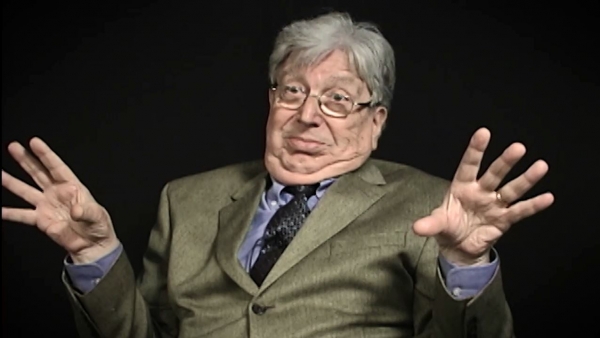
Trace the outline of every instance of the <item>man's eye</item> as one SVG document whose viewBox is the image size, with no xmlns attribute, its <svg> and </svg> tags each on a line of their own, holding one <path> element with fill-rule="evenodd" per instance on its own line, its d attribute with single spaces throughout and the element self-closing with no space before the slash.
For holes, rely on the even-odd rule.
<svg viewBox="0 0 600 338">
<path fill-rule="evenodd" d="M 332 99 L 336 101 L 346 101 L 347 99 L 348 98 L 344 95 L 337 93 L 333 93 L 331 96 Z"/>
<path fill-rule="evenodd" d="M 294 94 L 302 93 L 301 92 L 301 91 L 298 87 L 292 86 L 288 86 L 285 88 L 287 92 Z"/>
<path fill-rule="evenodd" d="M 324 94 L 330 100 L 333 102 L 337 102 L 340 103 L 349 101 L 349 97 L 345 93 L 338 91 L 330 91 Z"/>
</svg>

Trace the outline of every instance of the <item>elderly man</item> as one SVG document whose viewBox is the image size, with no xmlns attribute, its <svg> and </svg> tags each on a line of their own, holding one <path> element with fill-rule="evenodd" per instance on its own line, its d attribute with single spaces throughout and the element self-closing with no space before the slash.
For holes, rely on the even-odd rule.
<svg viewBox="0 0 600 338">
<path fill-rule="evenodd" d="M 270 60 L 270 111 L 264 160 L 234 165 L 172 181 L 162 190 L 157 222 L 151 234 L 141 276 L 136 280 L 131 266 L 114 231 L 109 213 L 99 205 L 78 178 L 42 140 L 35 138 L 29 142 L 33 155 L 18 143 L 9 144 L 9 152 L 32 177 L 41 191 L 3 172 L 2 185 L 34 206 L 32 210 L 2 207 L 2 219 L 35 225 L 68 252 L 63 279 L 71 297 L 78 329 L 84 337 L 482 337 L 512 337 L 512 318 L 503 293 L 498 256 L 492 246 L 512 224 L 551 205 L 554 198 L 549 192 L 524 201 L 515 202 L 548 172 L 546 162 L 538 161 L 516 179 L 499 188 L 501 180 L 526 151 L 522 144 L 513 144 L 478 178 L 480 163 L 491 135 L 485 128 L 475 132 L 451 183 L 405 165 L 370 159 L 386 122 L 395 82 L 394 54 L 391 46 L 373 25 L 353 22 L 347 14 L 332 13 L 309 20 L 295 22 L 284 28 L 277 38 Z"/>
</svg>

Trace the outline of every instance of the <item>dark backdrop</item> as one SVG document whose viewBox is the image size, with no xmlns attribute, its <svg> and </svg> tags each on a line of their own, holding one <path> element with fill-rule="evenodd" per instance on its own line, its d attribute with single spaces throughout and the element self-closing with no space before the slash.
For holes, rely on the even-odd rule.
<svg viewBox="0 0 600 338">
<path fill-rule="evenodd" d="M 493 8 L 454 2 L 369 1 L 352 6 L 337 2 L 277 1 L 261 4 L 224 1 L 154 2 L 141 5 L 80 2 L 35 4 L 25 1 L 3 2 L 2 166 L 6 171 L 31 182 L 7 155 L 6 146 L 14 139 L 25 143 L 33 136 L 40 136 L 52 146 L 111 213 L 118 234 L 138 271 L 162 185 L 171 179 L 233 163 L 261 157 L 267 108 L 267 60 L 276 31 L 289 21 L 329 9 L 348 10 L 357 18 L 377 22 L 397 51 L 397 90 L 388 125 L 376 156 L 412 165 L 450 180 L 472 132 L 483 125 L 493 132 L 486 165 L 514 140 L 525 142 L 529 151 L 512 176 L 540 157 L 549 162 L 550 172 L 531 194 L 552 190 L 557 198 L 554 207 L 515 226 L 497 245 L 502 258 L 506 293 L 515 317 L 517 335 L 521 337 L 563 336 L 584 337 L 596 331 L 597 287 L 592 273 L 597 269 L 598 233 L 594 184 L 594 115 L 598 115 L 598 74 L 595 29 L 598 8 L 573 4 L 552 9 L 524 3 Z M 34 228 L 2 222 L 2 252 L 3 331 L 11 337 L 76 336 L 67 299 L 60 278 L 64 252 Z M 25 205 L 3 189 L 2 205 Z"/>
</svg>

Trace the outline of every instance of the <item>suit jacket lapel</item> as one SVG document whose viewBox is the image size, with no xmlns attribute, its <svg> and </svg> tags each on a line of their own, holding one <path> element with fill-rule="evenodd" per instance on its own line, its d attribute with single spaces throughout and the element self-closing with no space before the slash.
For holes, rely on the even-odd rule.
<svg viewBox="0 0 600 338">
<path fill-rule="evenodd" d="M 261 196 L 265 189 L 267 175 L 266 171 L 247 182 L 242 188 L 232 195 L 233 202 L 219 211 L 219 229 L 216 241 L 216 259 L 226 273 L 241 287 L 250 294 L 254 294 L 258 291 L 258 287 L 245 270 L 240 263 L 238 259 L 238 251 L 248 231 L 253 218 L 257 210 Z"/>
<path fill-rule="evenodd" d="M 286 249 L 262 284 L 261 290 L 266 288 L 310 253 L 344 228 L 384 195 L 385 191 L 381 185 L 385 185 L 385 180 L 378 169 L 372 163 L 367 162 L 358 170 L 340 177 L 327 191 L 317 206 L 308 218 L 294 239 Z"/>
</svg>

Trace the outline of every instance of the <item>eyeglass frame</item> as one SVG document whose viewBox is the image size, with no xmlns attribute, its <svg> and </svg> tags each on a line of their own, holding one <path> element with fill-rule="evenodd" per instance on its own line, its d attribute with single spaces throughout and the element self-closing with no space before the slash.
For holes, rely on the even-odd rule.
<svg viewBox="0 0 600 338">
<path fill-rule="evenodd" d="M 307 94 L 303 87 L 301 90 L 305 96 L 301 104 L 296 108 L 294 110 L 300 109 L 306 102 L 309 97 L 315 97 L 320 109 L 325 115 L 337 118 L 344 118 L 355 112 L 356 112 L 355 107 L 367 108 L 368 107 L 374 107 L 379 105 L 379 103 L 373 104 L 373 101 L 371 100 L 367 102 L 355 102 L 351 97 L 347 96 L 348 100 L 352 103 L 352 107 L 346 115 L 339 114 L 333 115 L 330 113 L 328 113 L 322 108 L 323 104 L 320 98 L 326 93 L 316 94 L 312 94 L 308 93 Z M 271 90 L 276 91 L 282 84 L 275 83 L 271 85 Z M 287 109 L 292 109 L 291 107 Z"/>
</svg>

